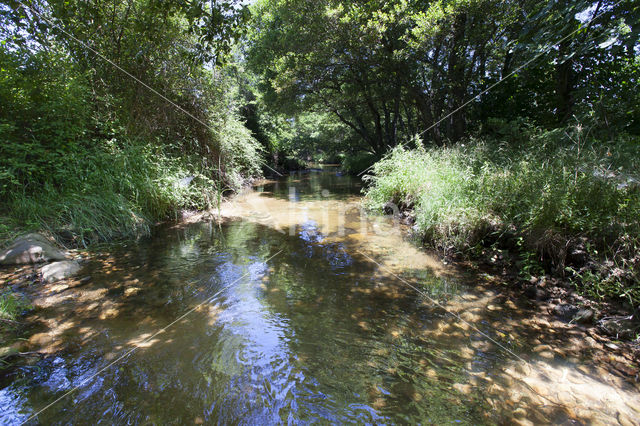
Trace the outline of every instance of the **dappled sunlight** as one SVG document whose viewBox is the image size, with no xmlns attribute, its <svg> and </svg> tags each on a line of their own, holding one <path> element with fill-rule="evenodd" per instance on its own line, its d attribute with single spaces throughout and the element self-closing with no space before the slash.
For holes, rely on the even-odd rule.
<svg viewBox="0 0 640 426">
<path fill-rule="evenodd" d="M 363 250 L 373 255 L 379 256 L 379 260 L 394 271 L 403 271 L 407 269 L 427 269 L 438 275 L 455 273 L 454 269 L 445 265 L 434 256 L 429 255 L 406 239 L 407 227 L 389 219 L 367 214 L 362 208 L 359 197 L 353 197 L 341 200 L 311 200 L 292 203 L 285 199 L 272 197 L 264 192 L 248 190 L 223 205 L 220 213 L 223 218 L 240 218 L 270 227 L 284 234 L 296 235 L 301 232 L 313 238 L 314 242 L 325 245 L 339 243 L 345 244 L 350 250 Z M 314 225 L 308 229 L 309 224 Z"/>
<path fill-rule="evenodd" d="M 449 267 L 413 245 L 390 219 L 361 214 L 356 198 L 322 199 L 299 197 L 292 215 L 285 186 L 273 191 L 250 191 L 224 206 L 223 220 L 160 227 L 154 237 L 130 246 L 113 247 L 107 252 L 87 253 L 88 261 L 77 278 L 31 288 L 35 310 L 29 315 L 35 329 L 21 350 L 40 352 L 43 375 L 26 380 L 21 389 L 37 407 L 54 397 L 47 383 L 79 383 L 84 377 L 84 405 L 75 409 L 72 419 L 95 419 L 95 413 L 118 409 L 127 419 L 144 409 L 166 421 L 190 419 L 274 419 L 319 419 L 331 423 L 449 422 L 494 423 L 633 422 L 639 388 L 619 370 L 604 368 L 597 358 L 603 354 L 603 344 L 550 317 L 540 316 L 526 301 L 498 291 L 489 279 Z M 63 404 L 51 410 L 52 420 L 69 420 Z M 257 196 L 262 205 L 249 202 Z"/>
</svg>

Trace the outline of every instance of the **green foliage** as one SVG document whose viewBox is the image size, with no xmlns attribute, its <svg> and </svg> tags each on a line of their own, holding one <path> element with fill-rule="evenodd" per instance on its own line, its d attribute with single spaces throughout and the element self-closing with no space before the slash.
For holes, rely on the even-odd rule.
<svg viewBox="0 0 640 426">
<path fill-rule="evenodd" d="M 377 156 L 368 152 L 358 152 L 353 154 L 345 155 L 342 161 L 342 167 L 344 171 L 348 173 L 353 175 L 357 175 L 364 171 L 374 164 L 378 158 Z"/>
<path fill-rule="evenodd" d="M 257 176 L 261 174 L 262 157 L 263 149 L 252 136 L 250 131 L 235 116 L 230 119 L 226 120 L 223 126 L 220 130 L 220 155 L 224 165 L 223 169 L 225 182 L 230 190 L 238 190 L 244 183 L 246 177 Z"/>
<path fill-rule="evenodd" d="M 86 90 L 82 78 L 65 60 L 62 54 L 46 52 L 38 52 L 34 55 L 22 58 L 3 50 L 0 54 L 0 100 L 0 140 L 4 141 L 0 145 L 0 197 L 6 197 L 9 192 L 28 189 L 27 184 L 39 185 L 46 180 L 55 185 L 59 183 L 60 177 L 57 172 L 64 172 L 56 168 L 67 156 L 79 153 L 82 149 L 82 145 L 89 142 L 85 136 L 89 121 L 89 111 L 85 108 Z"/>
<path fill-rule="evenodd" d="M 215 205 L 218 183 L 207 177 L 212 171 L 207 169 L 194 170 L 186 159 L 173 158 L 147 145 L 124 142 L 117 144 L 113 142 L 111 149 L 97 149 L 80 156 L 67 156 L 65 160 L 65 172 L 61 179 L 63 185 L 55 186 L 48 182 L 44 183 L 37 192 L 11 194 L 2 213 L 10 217 L 23 228 L 48 229 L 55 233 L 65 231 L 79 237 L 78 243 L 99 239 L 104 240 L 147 232 L 150 224 L 158 220 L 175 218 L 180 209 L 207 209 Z M 183 179 L 193 175 L 193 181 L 187 185 Z"/>
<path fill-rule="evenodd" d="M 0 321 L 5 320 L 14 321 L 21 313 L 30 308 L 30 306 L 24 299 L 9 291 L 0 292 Z"/>
<path fill-rule="evenodd" d="M 495 242 L 522 253 L 523 265 L 529 268 L 537 268 L 531 254 L 535 254 L 538 261 L 562 270 L 568 258 L 568 252 L 582 237 L 599 250 L 598 261 L 607 257 L 626 264 L 623 268 L 635 268 L 631 262 L 640 237 L 640 192 L 638 186 L 639 146 L 636 140 L 621 137 L 615 142 L 604 144 L 588 139 L 584 130 L 578 127 L 565 131 L 524 130 L 526 137 L 516 143 L 508 140 L 472 140 L 465 144 L 449 148 L 405 150 L 399 147 L 374 167 L 367 193 L 368 206 L 381 211 L 388 201 L 415 211 L 417 230 L 433 245 L 447 249 L 466 251 L 478 244 L 491 244 Z M 634 300 L 640 302 L 640 294 L 635 293 Z M 620 295 L 612 290 L 609 294 Z"/>
<path fill-rule="evenodd" d="M 638 36 L 640 28 L 640 11 L 632 1 L 592 1 L 554 2 L 482 0 L 418 1 L 409 0 L 354 2 L 335 0 L 261 0 L 252 4 L 253 19 L 248 38 L 248 63 L 260 78 L 260 90 L 267 105 L 289 116 L 305 112 L 323 111 L 332 114 L 360 138 L 368 149 L 381 156 L 389 149 L 425 130 L 425 143 L 440 145 L 448 141 L 457 141 L 476 131 L 489 117 L 496 116 L 512 120 L 522 117 L 547 128 L 568 125 L 575 115 L 582 121 L 590 119 L 609 140 L 619 131 L 638 134 Z M 490 87 L 490 92 L 467 103 Z M 455 110 L 452 116 L 440 121 Z"/>
<path fill-rule="evenodd" d="M 153 222 L 175 217 L 181 209 L 207 209 L 219 203 L 223 192 L 238 189 L 251 176 L 259 175 L 262 161 L 260 146 L 241 121 L 233 82 L 222 67 L 205 67 L 203 61 L 212 54 L 223 55 L 226 49 L 206 53 L 207 46 L 229 42 L 231 34 L 225 33 L 216 38 L 215 31 L 233 24 L 220 22 L 205 29 L 193 27 L 209 19 L 215 20 L 214 6 L 227 13 L 233 2 L 220 2 L 210 5 L 192 1 L 193 10 L 185 11 L 187 3 L 162 4 L 152 1 L 113 2 L 91 4 L 55 1 L 33 6 L 82 40 L 91 41 L 92 47 L 171 100 L 167 101 L 87 50 L 49 22 L 35 23 L 33 11 L 0 5 L 0 32 L 5 47 L 0 52 L 0 198 L 4 199 L 0 207 L 0 238 L 7 238 L 18 229 L 47 229 L 74 239 L 79 244 L 146 232 Z"/>
</svg>

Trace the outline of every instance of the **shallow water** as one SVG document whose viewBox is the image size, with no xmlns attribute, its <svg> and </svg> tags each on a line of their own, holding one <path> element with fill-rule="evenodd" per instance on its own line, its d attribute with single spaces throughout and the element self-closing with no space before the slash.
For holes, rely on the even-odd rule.
<svg viewBox="0 0 640 426">
<path fill-rule="evenodd" d="M 81 273 L 92 281 L 80 290 L 51 292 L 35 314 L 43 326 L 33 330 L 32 344 L 49 345 L 51 355 L 18 369 L 0 383 L 0 424 L 19 424 L 78 385 L 78 389 L 40 413 L 31 423 L 182 424 L 220 423 L 261 424 L 317 422 L 326 423 L 383 423 L 462 424 L 507 423 L 518 419 L 517 410 L 525 410 L 525 417 L 538 421 L 574 422 L 580 417 L 569 409 L 534 410 L 550 404 L 533 396 L 513 399 L 511 393 L 527 393 L 517 372 L 504 369 L 514 366 L 514 358 L 477 331 L 474 326 L 523 357 L 533 351 L 527 337 L 503 332 L 508 322 L 518 323 L 521 315 L 516 307 L 494 306 L 496 295 L 478 291 L 470 277 L 445 266 L 408 241 L 406 230 L 388 218 L 368 217 L 359 210 L 359 182 L 331 171 L 298 174 L 276 182 L 266 182 L 226 205 L 220 213 L 227 219 L 221 224 L 206 221 L 157 229 L 151 238 L 98 252 Z M 425 291 L 421 295 L 392 275 L 397 274 Z M 466 324 L 446 311 L 462 313 Z M 556 358 L 555 366 L 574 365 Z M 133 347 L 135 351 L 119 359 Z"/>
</svg>

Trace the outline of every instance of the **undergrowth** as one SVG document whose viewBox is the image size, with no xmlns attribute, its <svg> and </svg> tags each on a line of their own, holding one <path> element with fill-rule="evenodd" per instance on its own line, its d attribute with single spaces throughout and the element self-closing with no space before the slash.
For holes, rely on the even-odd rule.
<svg viewBox="0 0 640 426">
<path fill-rule="evenodd" d="M 22 298 L 9 291 L 0 292 L 0 325 L 6 326 L 8 324 L 12 324 L 21 313 L 30 307 L 28 303 Z"/>
<path fill-rule="evenodd" d="M 386 158 L 376 164 L 368 179 L 367 202 L 370 208 L 382 211 L 389 202 L 397 204 L 401 210 L 414 210 L 415 228 L 428 244 L 449 252 L 472 254 L 482 247 L 492 246 L 509 249 L 520 257 L 521 268 L 543 268 L 547 271 L 568 275 L 584 292 L 596 297 L 621 297 L 635 304 L 640 303 L 640 285 L 637 249 L 639 245 L 640 187 L 637 174 L 640 149 L 637 141 L 621 137 L 614 142 L 604 143 L 589 139 L 586 131 L 578 126 L 565 130 L 543 131 L 525 128 L 509 140 L 474 139 L 452 147 L 408 150 L 398 147 Z"/>
<path fill-rule="evenodd" d="M 211 209 L 221 202 L 223 192 L 237 190 L 246 176 L 259 173 L 246 165 L 229 162 L 223 176 L 216 165 L 205 166 L 195 158 L 170 156 L 157 147 L 128 141 L 118 143 L 112 142 L 108 146 L 95 149 L 83 155 L 67 156 L 64 169 L 58 169 L 58 175 L 36 188 L 24 187 L 22 192 L 9 192 L 6 202 L 0 209 L 0 242 L 6 242 L 23 232 L 44 230 L 73 245 L 85 245 L 91 242 L 146 234 L 153 223 L 160 220 L 175 219 L 182 209 Z M 245 158 L 246 153 L 240 153 L 238 157 Z"/>
<path fill-rule="evenodd" d="M 32 231 L 48 231 L 64 243 L 82 246 L 94 241 L 145 234 L 154 222 L 174 218 L 183 209 L 208 209 L 217 205 L 225 192 L 238 189 L 248 179 L 261 173 L 262 149 L 228 100 L 214 95 L 227 92 L 227 80 L 215 79 L 206 70 L 196 74 L 190 82 L 201 84 L 198 107 L 192 113 L 201 117 L 200 122 L 193 121 L 170 105 L 154 108 L 156 97 L 142 98 L 150 94 L 136 92 L 135 102 L 144 104 L 144 113 L 137 117 L 126 102 L 131 99 L 109 86 L 100 86 L 93 73 L 84 71 L 58 44 L 47 50 L 4 49 L 0 53 L 0 64 L 4 71 L 0 76 L 0 217 L 0 248 L 21 233 Z"/>
<path fill-rule="evenodd" d="M 356 176 L 374 164 L 377 158 L 375 155 L 368 152 L 361 151 L 356 153 L 349 154 L 344 156 L 342 160 L 342 168 L 345 172 Z"/>
</svg>

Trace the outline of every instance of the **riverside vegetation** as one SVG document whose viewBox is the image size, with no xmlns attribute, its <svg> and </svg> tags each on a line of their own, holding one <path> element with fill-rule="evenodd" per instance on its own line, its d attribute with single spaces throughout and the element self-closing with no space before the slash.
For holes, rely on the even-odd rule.
<svg viewBox="0 0 640 426">
<path fill-rule="evenodd" d="M 394 149 L 388 157 L 375 164 L 372 175 L 366 177 L 372 183 L 366 193 L 368 205 L 375 210 L 387 210 L 389 201 L 412 213 L 415 229 L 424 242 L 449 254 L 479 255 L 487 248 L 505 249 L 516 256 L 518 267 L 524 279 L 550 272 L 564 276 L 575 283 L 581 291 L 596 299 L 607 296 L 622 299 L 634 306 L 640 303 L 640 275 L 638 250 L 640 241 L 640 189 L 636 174 L 640 152 L 637 145 L 621 140 L 606 144 L 583 140 L 585 130 L 578 127 L 571 133 L 524 128 L 509 138 L 477 138 L 446 148 Z M 516 143 L 509 139 L 514 137 L 521 139 Z"/>
<path fill-rule="evenodd" d="M 476 255 L 490 246 L 512 252 L 523 277 L 552 273 L 570 278 L 584 295 L 621 299 L 636 307 L 640 301 L 638 246 L 640 98 L 639 7 L 633 0 L 557 2 L 474 0 L 421 1 L 258 0 L 249 5 L 236 1 L 13 1 L 0 5 L 0 246 L 30 230 L 45 231 L 66 245 L 77 246 L 147 233 L 155 222 L 178 217 L 181 210 L 217 207 L 223 197 L 269 169 L 303 168 L 305 161 L 342 162 L 345 171 L 366 174 L 366 205 L 381 213 L 390 201 L 413 213 L 415 229 L 427 244 L 445 251 Z M 7 295 L 2 306 L 14 306 Z"/>
<path fill-rule="evenodd" d="M 258 1 L 255 29 L 250 34 L 248 62 L 261 76 L 264 103 L 286 115 L 295 109 L 333 111 L 333 117 L 355 141 L 343 149 L 345 170 L 366 175 L 366 203 L 373 211 L 384 212 L 393 202 L 415 219 L 414 230 L 427 245 L 473 258 L 490 250 L 504 250 L 515 257 L 507 266 L 518 269 L 522 279 L 550 274 L 562 277 L 583 293 L 595 299 L 609 298 L 625 301 L 634 310 L 640 301 L 638 156 L 640 115 L 639 7 L 627 1 L 529 2 L 467 1 L 319 2 Z"/>
</svg>

